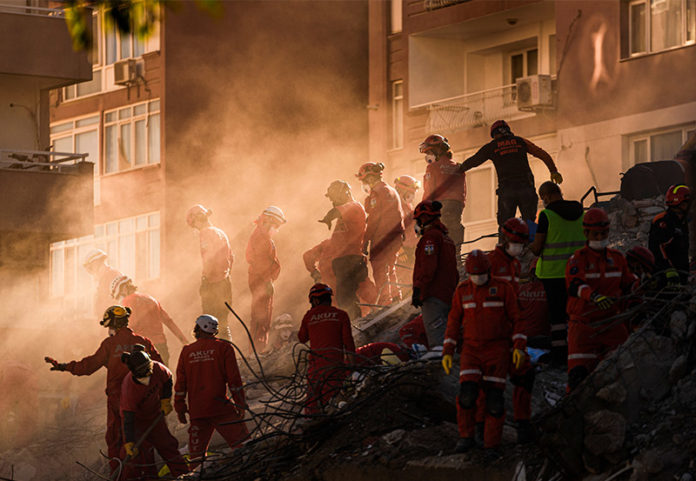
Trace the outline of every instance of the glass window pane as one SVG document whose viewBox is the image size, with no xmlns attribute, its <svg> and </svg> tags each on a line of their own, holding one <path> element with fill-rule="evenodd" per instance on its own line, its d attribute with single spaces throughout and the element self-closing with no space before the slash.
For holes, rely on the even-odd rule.
<svg viewBox="0 0 696 481">
<path fill-rule="evenodd" d="M 119 170 L 123 170 L 127 169 L 131 167 L 131 124 L 129 123 L 120 126 L 119 149 Z"/>
<path fill-rule="evenodd" d="M 110 112 L 105 114 L 105 122 L 109 123 L 110 122 L 114 122 L 116 119 L 116 112 Z"/>
<path fill-rule="evenodd" d="M 136 242 L 135 247 L 135 257 L 136 261 L 135 266 L 135 278 L 140 280 L 149 278 L 148 265 L 148 255 L 147 236 L 147 232 L 137 232 L 135 238 Z"/>
<path fill-rule="evenodd" d="M 155 278 L 159 278 L 160 274 L 160 233 L 159 229 L 149 232 L 149 278 L 153 279 Z"/>
<path fill-rule="evenodd" d="M 393 117 L 394 135 L 393 148 L 402 148 L 404 140 L 403 137 L 403 99 L 394 99 L 394 110 Z"/>
<path fill-rule="evenodd" d="M 538 72 L 538 49 L 532 49 L 527 52 L 527 75 L 536 75 Z"/>
<path fill-rule="evenodd" d="M 155 213 L 148 216 L 148 222 L 150 227 L 158 227 L 160 222 L 160 215 L 159 213 Z"/>
<path fill-rule="evenodd" d="M 118 234 L 118 224 L 114 222 L 106 224 L 106 228 L 107 236 L 113 236 Z"/>
<path fill-rule="evenodd" d="M 133 276 L 136 268 L 135 265 L 135 234 L 133 233 L 123 236 L 119 236 L 118 250 L 119 260 L 118 267 L 124 274 Z"/>
<path fill-rule="evenodd" d="M 138 57 L 142 56 L 145 51 L 145 41 L 137 36 L 138 35 L 133 35 L 133 55 L 134 57 Z"/>
<path fill-rule="evenodd" d="M 650 140 L 650 144 L 651 161 L 666 160 L 673 159 L 675 155 L 679 150 L 682 143 L 682 133 L 681 129 L 676 131 L 668 132 L 651 136 Z"/>
<path fill-rule="evenodd" d="M 398 98 L 403 97 L 403 82 L 401 81 L 397 81 L 399 82 L 394 82 L 394 98 Z"/>
<path fill-rule="evenodd" d="M 134 219 L 126 219 L 118 222 L 119 230 L 119 234 L 126 234 L 134 232 Z"/>
<path fill-rule="evenodd" d="M 511 55 L 510 60 L 511 84 L 515 83 L 516 79 L 524 76 L 524 72 L 523 70 L 524 66 L 523 61 L 523 54 Z"/>
<path fill-rule="evenodd" d="M 657 51 L 682 44 L 682 0 L 651 0 L 651 51 Z"/>
<path fill-rule="evenodd" d="M 643 139 L 639 140 L 633 142 L 634 150 L 634 163 L 642 163 L 648 161 L 647 154 L 647 140 Z"/>
<path fill-rule="evenodd" d="M 64 276 L 64 293 L 69 294 L 73 292 L 75 287 L 74 284 L 74 280 L 75 254 L 75 247 L 66 247 L 64 251 L 65 255 Z"/>
<path fill-rule="evenodd" d="M 402 31 L 403 17 L 403 0 L 391 0 L 391 33 L 397 33 Z"/>
<path fill-rule="evenodd" d="M 51 294 L 54 296 L 59 296 L 63 295 L 64 264 L 63 251 L 62 249 L 56 249 L 51 252 Z"/>
<path fill-rule="evenodd" d="M 120 59 L 126 59 L 132 57 L 131 50 L 131 34 L 127 33 L 121 33 L 120 38 Z"/>
<path fill-rule="evenodd" d="M 113 125 L 105 127 L 105 173 L 110 173 L 118 171 L 118 139 L 117 126 Z"/>
<path fill-rule="evenodd" d="M 646 50 L 646 22 L 645 11 L 646 7 L 644 3 L 630 5 L 630 53 L 633 54 L 647 51 Z"/>
<path fill-rule="evenodd" d="M 94 116 L 79 120 L 76 121 L 76 127 L 82 127 L 90 125 L 97 124 L 99 121 L 99 116 L 97 115 L 95 116 Z"/>
<path fill-rule="evenodd" d="M 465 223 L 492 219 L 492 205 L 493 197 L 492 192 L 494 191 L 490 167 L 479 170 L 468 171 L 466 176 L 467 192 L 467 207 L 464 211 L 463 220 Z"/>
<path fill-rule="evenodd" d="M 94 70 L 93 73 L 93 79 L 89 81 L 80 83 L 77 84 L 77 96 L 83 96 L 92 94 L 97 93 L 101 91 L 101 70 Z"/>
<path fill-rule="evenodd" d="M 554 34 L 548 37 L 549 57 L 549 73 L 552 75 L 556 74 L 557 65 L 557 61 L 556 57 L 557 53 L 556 46 L 556 35 Z"/>
<path fill-rule="evenodd" d="M 144 119 L 135 122 L 135 165 L 143 165 L 147 163 L 146 155 L 147 153 L 146 122 Z"/>
<path fill-rule="evenodd" d="M 92 36 L 93 40 L 92 44 L 92 48 L 90 52 L 90 62 L 95 66 L 100 65 L 100 45 L 101 41 L 99 27 L 99 15 L 95 13 L 92 17 Z"/>
<path fill-rule="evenodd" d="M 56 152 L 70 153 L 73 152 L 73 140 L 72 136 L 68 137 L 65 137 L 53 140 L 53 150 Z"/>
<path fill-rule="evenodd" d="M 127 108 L 121 109 L 118 111 L 119 119 L 127 119 L 131 117 L 131 108 L 129 107 Z"/>
<path fill-rule="evenodd" d="M 102 237 L 106 234 L 105 233 L 104 225 L 102 224 L 95 226 L 95 237 L 98 238 Z"/>
<path fill-rule="evenodd" d="M 117 55 L 117 43 L 116 34 L 113 25 L 105 30 L 105 44 L 106 64 L 112 64 L 118 60 Z"/>
<path fill-rule="evenodd" d="M 138 115 L 145 114 L 147 110 L 147 104 L 139 104 L 134 107 L 134 115 Z"/>
<path fill-rule="evenodd" d="M 159 111 L 160 109 L 160 100 L 154 100 L 149 103 L 149 111 L 152 112 Z"/>
<path fill-rule="evenodd" d="M 687 35 L 686 42 L 692 42 L 696 41 L 696 0 L 687 0 L 687 4 L 686 35 Z"/>
<path fill-rule="evenodd" d="M 76 91 L 75 85 L 70 85 L 72 86 L 65 87 L 63 90 L 64 98 L 65 100 L 69 100 L 74 99 L 76 95 L 75 91 Z"/>
<path fill-rule="evenodd" d="M 146 230 L 148 225 L 148 221 L 147 216 L 140 216 L 136 218 L 136 231 L 141 231 Z"/>
<path fill-rule="evenodd" d="M 100 172 L 99 165 L 99 151 L 98 134 L 97 130 L 90 131 L 76 134 L 75 144 L 77 153 L 88 153 L 87 161 L 94 163 L 94 175 L 97 180 Z"/>
<path fill-rule="evenodd" d="M 56 124 L 51 126 L 50 129 L 50 133 L 52 134 L 66 131 L 71 130 L 73 126 L 73 122 L 65 122 L 67 123 Z"/>
<path fill-rule="evenodd" d="M 152 164 L 160 162 L 160 114 L 149 115 L 148 130 L 148 163 Z"/>
</svg>

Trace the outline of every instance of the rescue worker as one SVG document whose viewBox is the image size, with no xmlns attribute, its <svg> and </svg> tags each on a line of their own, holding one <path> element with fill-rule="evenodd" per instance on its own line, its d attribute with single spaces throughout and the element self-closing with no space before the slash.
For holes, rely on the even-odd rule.
<svg viewBox="0 0 696 481">
<path fill-rule="evenodd" d="M 399 256 L 398 260 L 404 267 L 397 266 L 397 276 L 402 284 L 409 284 L 413 273 L 408 271 L 415 264 L 415 249 L 418 241 L 418 237 L 414 229 L 414 224 L 415 220 L 413 216 L 415 194 L 420 189 L 420 183 L 413 177 L 405 175 L 396 178 L 394 182 L 394 187 L 400 197 L 402 209 L 404 226 L 404 241 L 402 245 L 402 255 Z"/>
<path fill-rule="evenodd" d="M 363 247 L 363 252 L 369 255 L 375 285 L 378 291 L 378 305 L 388 305 L 395 301 L 401 300 L 401 293 L 396 275 L 395 265 L 398 253 L 404 240 L 404 227 L 401 201 L 396 191 L 382 180 L 382 173 L 385 166 L 381 163 L 365 163 L 360 168 L 356 176 L 363 184 L 364 188 L 370 191 L 365 203 L 365 208 L 368 215 Z"/>
<path fill-rule="evenodd" d="M 415 350 L 418 349 L 413 346 L 416 345 L 421 345 L 428 349 L 429 349 L 428 341 L 422 314 L 420 314 L 402 326 L 399 330 L 399 337 L 402 343 L 408 347 Z"/>
<path fill-rule="evenodd" d="M 362 346 L 356 350 L 354 360 L 356 366 L 361 367 L 369 366 L 394 365 L 409 361 L 410 357 L 409 352 L 398 345 L 390 342 L 374 342 Z"/>
<path fill-rule="evenodd" d="M 423 193 L 422 200 L 436 200 L 442 203 L 442 223 L 446 226 L 455 245 L 458 262 L 460 249 L 464 236 L 464 228 L 462 224 L 462 214 L 466 199 L 466 185 L 465 174 L 452 159 L 452 151 L 446 138 L 438 134 L 434 134 L 427 137 L 419 146 L 420 153 L 424 153 L 427 166 L 423 181 Z"/>
<path fill-rule="evenodd" d="M 588 244 L 575 252 L 569 260 L 566 269 L 566 282 L 569 296 L 568 301 L 569 326 L 568 337 L 568 387 L 571 391 L 584 379 L 607 354 L 625 341 L 629 335 L 624 322 L 616 321 L 611 324 L 593 327 L 593 323 L 610 317 L 621 311 L 620 297 L 629 292 L 636 279 L 629 270 L 624 256 L 617 250 L 608 248 L 609 219 L 604 209 L 592 208 L 585 213 L 583 224 L 583 231 Z"/>
<path fill-rule="evenodd" d="M 331 250 L 331 239 L 326 239 L 303 254 L 303 261 L 306 269 L 315 283 L 322 282 L 334 288 L 336 287 L 336 278 L 333 272 L 332 264 L 333 258 Z"/>
<path fill-rule="evenodd" d="M 83 262 L 84 268 L 93 278 L 97 283 L 94 300 L 93 311 L 96 315 L 101 315 L 108 307 L 112 305 L 111 294 L 111 284 L 113 280 L 123 275 L 120 271 L 110 266 L 107 262 L 107 255 L 103 250 L 95 249 L 88 253 Z"/>
<path fill-rule="evenodd" d="M 142 345 L 134 345 L 132 351 L 122 353 L 121 360 L 128 367 L 129 373 L 123 378 L 120 403 L 120 411 L 123 422 L 124 452 L 133 461 L 124 463 L 121 479 L 127 480 L 142 479 L 151 479 L 150 476 L 141 477 L 138 464 L 147 465 L 149 460 L 139 455 L 140 449 L 134 444 L 141 439 L 154 447 L 167 465 L 174 478 L 189 472 L 187 464 L 179 452 L 177 439 L 170 433 L 165 418 L 172 410 L 172 372 L 164 365 L 151 359 Z M 145 432 L 152 427 L 151 431 L 145 436 Z M 145 466 L 150 471 L 152 467 Z"/>
<path fill-rule="evenodd" d="M 213 212 L 198 203 L 189 209 L 186 220 L 188 225 L 199 232 L 201 259 L 202 257 L 202 272 L 200 290 L 202 313 L 208 313 L 215 316 L 221 324 L 221 337 L 229 339 L 230 335 L 228 324 L 229 312 L 224 302 L 232 303 L 230 272 L 234 259 L 228 238 L 224 231 L 212 225 L 209 218 Z"/>
<path fill-rule="evenodd" d="M 626 252 L 626 259 L 629 269 L 638 279 L 640 281 L 646 280 L 654 275 L 656 267 L 655 264 L 655 258 L 650 250 L 642 246 L 634 246 Z"/>
<path fill-rule="evenodd" d="M 520 309 L 520 323 L 524 332 L 528 338 L 527 344 L 531 347 L 545 349 L 550 348 L 550 336 L 549 313 L 548 304 L 544 287 L 541 281 L 535 276 L 536 265 L 534 261 L 526 277 L 522 277 L 520 282 L 518 296 L 518 301 Z"/>
<path fill-rule="evenodd" d="M 548 181 L 539 186 L 539 195 L 545 207 L 539 214 L 538 225 L 533 242 L 529 247 L 532 253 L 538 256 L 536 275 L 543 283 L 548 302 L 551 328 L 551 359 L 554 364 L 563 365 L 567 364 L 567 290 L 565 280 L 565 272 L 567 261 L 574 252 L 585 244 L 582 225 L 583 207 L 580 202 L 564 200 L 559 185 Z"/>
<path fill-rule="evenodd" d="M 506 220 L 501 229 L 503 242 L 497 245 L 495 249 L 487 255 L 491 264 L 491 275 L 496 278 L 510 282 L 514 288 L 516 293 L 518 292 L 521 266 L 518 258 L 522 253 L 529 238 L 529 228 L 523 219 L 513 217 Z"/>
<path fill-rule="evenodd" d="M 460 171 L 467 171 L 480 165 L 488 160 L 492 160 L 498 177 L 498 206 L 497 219 L 500 227 L 508 218 L 515 216 L 515 212 L 519 208 L 521 216 L 525 221 L 533 221 L 536 217 L 538 199 L 535 190 L 534 178 L 526 155 L 530 154 L 542 160 L 549 170 L 553 182 L 560 184 L 564 180 L 555 165 L 553 160 L 548 153 L 527 139 L 514 135 L 509 126 L 504 120 L 498 120 L 491 125 L 490 135 L 493 140 L 479 149 L 475 154 L 464 161 L 460 167 Z"/>
<path fill-rule="evenodd" d="M 243 419 L 247 406 L 241 377 L 232 344 L 216 337 L 219 325 L 214 316 L 204 314 L 197 318 L 194 328 L 195 342 L 184 347 L 180 355 L 176 372 L 175 397 L 174 405 L 179 421 L 183 424 L 187 423 L 186 412 L 190 416 L 189 439 L 189 451 L 193 468 L 197 465 L 205 454 L 214 430 L 218 432 L 232 449 L 239 447 L 249 434 Z M 231 394 L 231 399 L 227 393 L 228 389 Z"/>
<path fill-rule="evenodd" d="M 655 216 L 652 222 L 649 235 L 649 249 L 654 254 L 657 271 L 664 271 L 665 280 L 670 284 L 687 284 L 689 272 L 689 231 L 688 227 L 691 191 L 687 185 L 671 185 L 665 196 L 666 211 Z"/>
<path fill-rule="evenodd" d="M 112 296 L 119 304 L 130 308 L 132 312 L 129 319 L 130 328 L 135 332 L 151 340 L 162 358 L 164 364 L 167 365 L 169 360 L 169 351 L 163 327 L 164 324 L 178 339 L 184 345 L 188 344 L 188 339 L 156 299 L 149 295 L 138 292 L 136 287 L 128 276 L 122 276 L 112 281 Z"/>
<path fill-rule="evenodd" d="M 417 205 L 413 214 L 416 221 L 415 229 L 421 236 L 416 249 L 416 259 L 413 276 L 413 283 L 412 306 L 421 307 L 422 315 L 430 349 L 442 345 L 453 293 L 459 280 L 454 243 L 447 235 L 448 230 L 440 220 L 442 204 L 438 201 L 426 200 Z"/>
<path fill-rule="evenodd" d="M 486 395 L 486 411 L 484 435 L 484 448 L 495 448 L 500 444 L 505 415 L 503 394 L 510 363 L 510 352 L 512 347 L 512 362 L 518 369 L 525 359 L 526 336 L 516 331 L 519 317 L 516 295 L 511 284 L 503 280 L 492 278 L 490 274 L 491 266 L 487 256 L 483 251 L 476 249 L 467 256 L 465 267 L 469 278 L 458 285 L 452 300 L 452 308 L 449 314 L 443 352 L 442 365 L 448 375 L 452 367 L 454 350 L 460 341 L 462 345 L 459 370 L 460 391 L 457 397 L 457 414 L 460 438 L 455 448 L 456 452 L 464 452 L 474 447 L 476 401 L 482 385 Z"/>
<path fill-rule="evenodd" d="M 250 237 L 246 250 L 246 258 L 248 265 L 248 283 L 252 298 L 251 315 L 251 334 L 256 348 L 259 352 L 264 350 L 267 340 L 272 315 L 274 288 L 273 283 L 278 277 L 280 273 L 280 264 L 276 254 L 276 248 L 272 238 L 279 227 L 287 222 L 282 210 L 275 206 L 268 206 L 255 221 L 256 227 Z"/>
<path fill-rule="evenodd" d="M 353 363 L 353 356 L 355 352 L 355 345 L 352 337 L 350 320 L 346 312 L 331 305 L 333 292 L 331 288 L 325 284 L 315 284 L 309 291 L 309 300 L 311 307 L 303 317 L 298 335 L 299 341 L 303 343 L 310 342 L 309 365 L 307 370 L 308 390 L 305 408 L 307 414 L 315 414 L 320 412 L 339 391 L 347 374 L 345 366 Z"/>
<path fill-rule="evenodd" d="M 161 357 L 149 339 L 134 333 L 128 326 L 129 317 L 131 313 L 130 308 L 118 305 L 114 305 L 107 309 L 100 324 L 109 330 L 109 336 L 101 344 L 95 353 L 80 360 L 61 363 L 47 356 L 44 360 L 52 365 L 51 371 L 66 371 L 76 376 L 91 375 L 102 367 L 107 367 L 106 389 L 107 401 L 107 424 L 105 436 L 112 474 L 118 468 L 119 464 L 117 460 L 123 443 L 121 431 L 120 399 L 123 380 L 128 372 L 128 368 L 121 362 L 121 353 L 133 350 L 133 345 L 142 344 L 152 359 L 161 362 Z"/>
<path fill-rule="evenodd" d="M 276 352 L 291 344 L 294 337 L 293 332 L 295 328 L 292 315 L 288 313 L 284 313 L 274 319 L 271 325 L 271 330 L 269 335 L 269 339 L 267 353 Z"/>
</svg>

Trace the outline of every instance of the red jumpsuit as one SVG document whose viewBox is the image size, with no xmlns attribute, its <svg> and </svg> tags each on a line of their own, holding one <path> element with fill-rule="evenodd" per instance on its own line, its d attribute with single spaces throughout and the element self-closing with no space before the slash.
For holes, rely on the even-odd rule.
<svg viewBox="0 0 696 481">
<path fill-rule="evenodd" d="M 220 332 L 227 335 L 227 321 L 229 312 L 224 303 L 232 301 L 231 284 L 229 277 L 231 267 L 234 259 L 230 247 L 228 238 L 224 231 L 214 226 L 208 226 L 200 230 L 199 237 L 202 262 L 202 276 L 200 290 L 202 312 L 216 317 L 220 323 Z"/>
<path fill-rule="evenodd" d="M 332 289 L 336 290 L 336 278 L 333 271 L 332 262 L 334 257 L 331 251 L 331 239 L 326 239 L 303 254 L 303 259 L 306 269 L 310 274 L 316 270 L 320 273 L 322 283 L 329 285 Z"/>
<path fill-rule="evenodd" d="M 365 236 L 365 244 L 370 243 L 370 260 L 372 267 L 375 284 L 379 293 L 378 304 L 385 305 L 391 304 L 394 299 L 401 300 L 401 293 L 398 284 L 395 267 L 398 253 L 403 241 L 404 229 L 400 197 L 395 189 L 380 180 L 371 187 L 371 191 L 366 201 L 366 211 L 368 215 Z"/>
<path fill-rule="evenodd" d="M 355 352 L 355 345 L 352 337 L 350 321 L 346 312 L 330 305 L 323 304 L 312 308 L 303 317 L 298 336 L 299 341 L 303 343 L 310 342 L 311 349 L 307 374 L 308 378 L 308 394 L 306 404 L 306 413 L 311 414 L 319 412 L 339 391 L 345 378 L 346 373 L 344 368 L 346 354 L 351 355 Z"/>
<path fill-rule="evenodd" d="M 143 436 L 150 426 L 155 425 L 151 432 L 146 436 L 144 441 L 153 446 L 168 466 L 173 477 L 177 477 L 188 472 L 187 464 L 179 452 L 177 439 L 170 433 L 164 417 L 157 419 L 161 411 L 161 399 L 171 398 L 172 390 L 172 374 L 168 368 L 155 360 L 152 364 L 153 372 L 147 385 L 137 382 L 130 371 L 123 380 L 120 403 L 120 412 L 123 422 L 124 442 L 138 442 Z M 121 480 L 147 479 L 140 474 L 141 469 L 138 465 L 148 464 L 148 459 L 141 454 L 135 456 L 131 463 L 124 464 Z M 145 472 L 151 472 L 151 468 L 146 466 Z M 125 459 L 125 448 L 121 454 Z"/>
<path fill-rule="evenodd" d="M 536 279 L 522 284 L 519 287 L 518 300 L 520 308 L 520 320 L 523 332 L 530 338 L 543 336 L 550 337 L 549 309 L 543 284 L 540 280 Z"/>
<path fill-rule="evenodd" d="M 568 374 L 576 367 L 584 367 L 589 374 L 603 357 L 624 342 L 628 336 L 627 327 L 621 322 L 614 322 L 612 326 L 604 326 L 593 328 L 590 324 L 612 316 L 620 312 L 621 306 L 618 301 L 609 310 L 600 310 L 591 300 L 591 296 L 595 292 L 608 297 L 617 298 L 628 292 L 636 279 L 628 268 L 626 260 L 618 250 L 609 248 L 599 251 L 586 247 L 577 250 L 569 260 L 566 267 L 566 283 L 569 295 L 567 307 L 569 318 L 568 343 Z"/>
<path fill-rule="evenodd" d="M 261 351 L 265 346 L 271 322 L 273 301 L 273 282 L 278 278 L 280 271 L 280 265 L 276 253 L 276 249 L 268 228 L 259 224 L 251 234 L 246 251 L 246 259 L 249 265 L 248 272 L 248 283 L 252 296 L 251 319 L 251 333 L 257 350 Z"/>
<path fill-rule="evenodd" d="M 401 362 L 406 362 L 410 359 L 409 355 L 406 351 L 396 344 L 388 342 L 375 342 L 362 346 L 356 350 L 355 361 L 355 366 L 378 366 L 383 364 L 381 356 L 384 349 L 388 349 L 392 351 Z"/>
<path fill-rule="evenodd" d="M 410 348 L 415 344 L 420 344 L 429 349 L 429 346 L 422 315 L 419 315 L 404 325 L 399 330 L 399 336 L 402 342 Z"/>
<path fill-rule="evenodd" d="M 463 242 L 464 230 L 462 223 L 462 214 L 466 198 L 466 188 L 465 173 L 459 171 L 459 165 L 453 161 L 450 156 L 444 155 L 427 166 L 423 181 L 423 195 L 422 200 L 437 200 L 443 203 L 441 220 L 447 227 L 451 237 L 457 247 L 457 254 L 459 254 L 459 246 Z"/>
<path fill-rule="evenodd" d="M 514 289 L 510 283 L 492 277 L 484 286 L 477 286 L 468 279 L 460 284 L 455 291 L 449 316 L 443 350 L 443 355 L 452 355 L 460 339 L 462 344 L 459 378 L 460 382 L 473 382 L 497 389 L 504 390 L 511 358 L 510 347 L 524 350 L 526 346 L 526 336 L 516 331 L 519 315 L 517 301 Z M 487 413 L 485 420 L 484 447 L 494 447 L 500 444 L 505 415 L 495 418 Z M 474 438 L 476 406 L 465 409 L 457 401 L 459 431 L 462 438 Z"/>
<path fill-rule="evenodd" d="M 205 454 L 214 430 L 218 432 L 233 450 L 237 447 L 248 437 L 248 430 L 243 420 L 246 403 L 241 376 L 239 371 L 233 345 L 226 341 L 212 337 L 202 337 L 182 349 L 176 371 L 175 398 L 174 406 L 178 414 L 189 413 L 190 417 L 189 440 L 190 453 L 193 460 Z M 232 396 L 231 400 L 227 393 L 228 388 Z M 188 409 L 185 403 L 188 394 Z"/>
<path fill-rule="evenodd" d="M 116 303 L 111 294 L 111 282 L 115 279 L 124 275 L 121 272 L 113 268 L 107 264 L 102 269 L 98 276 L 97 286 L 95 294 L 94 309 L 95 314 L 100 317 L 104 314 L 105 310 Z"/>
<path fill-rule="evenodd" d="M 123 380 L 129 372 L 128 368 L 121 360 L 121 353 L 126 352 L 132 352 L 135 344 L 145 345 L 146 350 L 152 359 L 161 362 L 161 357 L 149 339 L 133 333 L 131 329 L 124 327 L 117 330 L 115 334 L 105 339 L 101 344 L 96 353 L 79 361 L 72 361 L 66 364 L 66 371 L 78 376 L 90 375 L 102 367 L 107 367 L 106 393 L 107 397 L 107 425 L 105 437 L 107 445 L 107 453 L 110 458 L 118 458 L 122 444 L 120 407 L 121 389 Z M 118 462 L 110 461 L 112 472 L 118 468 Z"/>
<path fill-rule="evenodd" d="M 427 228 L 418 243 L 413 275 L 413 287 L 420 289 L 420 296 L 423 301 L 431 297 L 438 298 L 447 304 L 451 303 L 453 294 L 459 279 L 459 275 L 456 265 L 455 247 L 452 241 L 447 235 L 447 228 L 438 220 L 434 220 Z"/>
<path fill-rule="evenodd" d="M 184 345 L 188 342 L 187 338 L 157 300 L 148 295 L 136 292 L 123 298 L 120 304 L 131 308 L 132 312 L 129 318 L 129 327 L 135 332 L 151 340 L 162 356 L 166 365 L 169 357 L 166 339 L 164 332 L 163 325 L 166 325 L 169 329 L 180 341 Z"/>
<path fill-rule="evenodd" d="M 410 284 L 412 280 L 412 272 L 408 267 L 412 268 L 415 262 L 415 250 L 419 239 L 414 229 L 415 223 L 413 216 L 414 209 L 412 205 L 401 197 L 401 201 L 404 226 L 404 241 L 402 247 L 402 255 L 399 256 L 398 263 L 407 267 L 401 267 L 397 266 L 396 271 L 398 275 L 399 282 L 402 284 Z"/>
</svg>

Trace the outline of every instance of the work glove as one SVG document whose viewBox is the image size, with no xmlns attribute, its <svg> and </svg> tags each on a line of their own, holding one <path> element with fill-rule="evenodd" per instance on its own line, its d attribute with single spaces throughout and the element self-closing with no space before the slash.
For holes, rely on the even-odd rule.
<svg viewBox="0 0 696 481">
<path fill-rule="evenodd" d="M 680 278 L 679 274 L 677 270 L 673 268 L 670 268 L 665 271 L 665 278 L 667 282 L 667 285 L 671 287 L 676 286 L 680 284 Z"/>
<path fill-rule="evenodd" d="M 449 375 L 451 371 L 453 362 L 453 356 L 449 354 L 445 354 L 442 358 L 441 364 L 442 364 L 443 369 L 447 375 Z"/>
<path fill-rule="evenodd" d="M 557 171 L 555 172 L 551 172 L 550 177 L 551 181 L 557 184 L 561 184 L 563 182 L 563 178 L 561 174 Z"/>
<path fill-rule="evenodd" d="M 518 349 L 514 349 L 512 355 L 512 359 L 513 365 L 516 369 L 520 369 L 524 362 L 526 357 L 526 354 L 524 350 Z"/>
<path fill-rule="evenodd" d="M 596 291 L 590 295 L 590 299 L 599 309 L 603 310 L 607 310 L 611 308 L 614 304 L 614 299 L 603 295 Z"/>
<path fill-rule="evenodd" d="M 138 455 L 139 451 L 134 442 L 128 442 L 124 444 L 124 448 L 126 452 L 126 454 L 132 458 L 136 457 Z"/>
<path fill-rule="evenodd" d="M 177 417 L 180 423 L 183 424 L 187 424 L 186 412 L 184 411 L 180 412 L 177 412 Z"/>
<path fill-rule="evenodd" d="M 423 303 L 420 297 L 420 288 L 414 287 L 413 289 L 412 300 L 411 304 L 415 307 L 417 308 L 422 306 L 424 304 Z"/>
<path fill-rule="evenodd" d="M 273 296 L 274 292 L 273 282 L 269 281 L 266 284 L 266 294 L 269 296 Z"/>
<path fill-rule="evenodd" d="M 49 369 L 52 371 L 65 371 L 66 369 L 66 364 L 64 363 L 60 363 L 56 360 L 50 357 L 46 356 L 44 359 L 46 363 L 48 363 L 52 365 L 53 366 Z"/>
<path fill-rule="evenodd" d="M 331 230 L 332 226 L 332 221 L 337 218 L 339 217 L 339 211 L 335 207 L 330 210 L 327 213 L 324 217 L 324 218 L 319 220 L 318 222 L 326 224 L 329 230 Z"/>
<path fill-rule="evenodd" d="M 310 275 L 314 281 L 314 282 L 318 283 L 321 282 L 321 275 L 319 271 L 315 269 L 310 274 Z"/>
<path fill-rule="evenodd" d="M 172 412 L 173 408 L 171 402 L 171 398 L 164 398 L 160 400 L 161 402 L 161 409 L 162 413 L 166 416 L 170 414 Z"/>
</svg>

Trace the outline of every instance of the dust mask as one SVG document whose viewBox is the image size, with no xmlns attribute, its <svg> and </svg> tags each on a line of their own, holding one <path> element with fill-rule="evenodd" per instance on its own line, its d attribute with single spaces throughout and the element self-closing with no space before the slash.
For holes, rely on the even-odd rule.
<svg viewBox="0 0 696 481">
<path fill-rule="evenodd" d="M 485 274 L 475 275 L 473 274 L 469 276 L 471 280 L 475 285 L 480 286 L 485 285 L 488 281 L 488 275 L 486 272 Z"/>
<path fill-rule="evenodd" d="M 115 335 L 116 333 L 116 329 L 109 327 L 108 329 L 108 333 L 110 337 Z"/>
<path fill-rule="evenodd" d="M 148 386 L 151 379 L 151 376 L 145 376 L 147 377 L 136 378 L 136 379 L 139 383 Z"/>
<path fill-rule="evenodd" d="M 515 257 L 519 256 L 522 252 L 524 247 L 524 245 L 520 243 L 509 243 L 506 248 L 506 251 L 510 256 Z"/>
<path fill-rule="evenodd" d="M 431 163 L 435 162 L 437 159 L 436 155 L 431 153 L 428 153 L 425 157 L 425 161 L 430 164 Z"/>
<path fill-rule="evenodd" d="M 371 187 L 367 184 L 363 183 L 362 186 L 362 191 L 367 194 L 370 194 L 371 192 Z"/>
<path fill-rule="evenodd" d="M 603 239 L 605 240 L 592 240 L 588 241 L 588 245 L 591 249 L 596 250 L 600 250 L 605 249 L 609 244 L 609 240 L 607 239 Z"/>
</svg>

